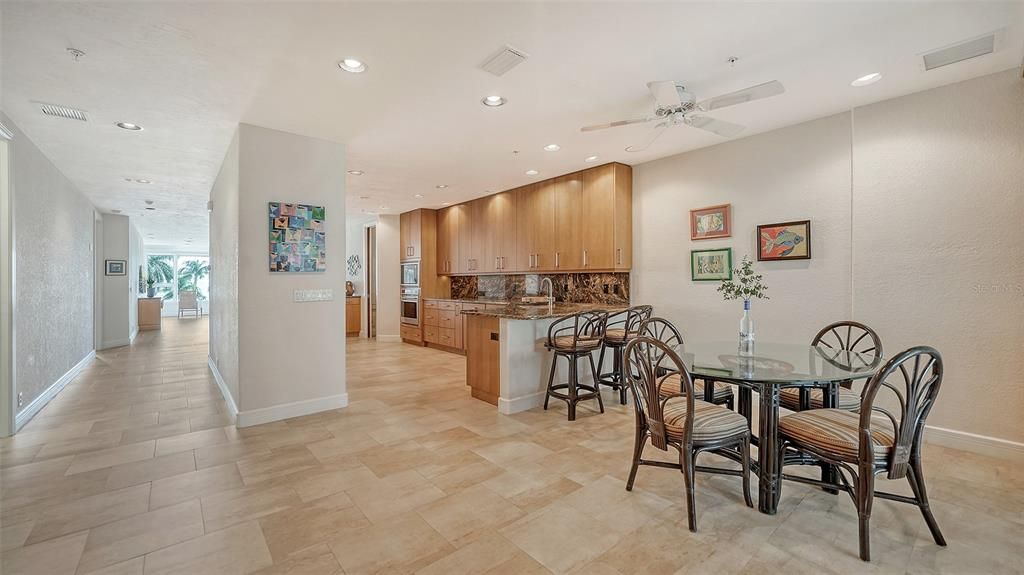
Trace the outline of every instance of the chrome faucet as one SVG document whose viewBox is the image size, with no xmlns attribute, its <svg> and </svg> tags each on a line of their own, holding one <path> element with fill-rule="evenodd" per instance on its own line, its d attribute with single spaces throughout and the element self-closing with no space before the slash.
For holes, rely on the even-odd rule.
<svg viewBox="0 0 1024 575">
<path fill-rule="evenodd" d="M 547 303 L 548 301 L 549 313 L 553 308 L 554 299 L 553 292 L 553 283 L 549 277 L 544 277 L 541 281 L 541 289 L 542 291 L 546 281 L 548 288 Z"/>
</svg>

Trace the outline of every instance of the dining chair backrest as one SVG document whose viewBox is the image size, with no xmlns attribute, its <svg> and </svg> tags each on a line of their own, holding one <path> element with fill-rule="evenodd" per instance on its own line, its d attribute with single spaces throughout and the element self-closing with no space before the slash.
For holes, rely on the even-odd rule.
<svg viewBox="0 0 1024 575">
<path fill-rule="evenodd" d="M 875 414 L 881 414 L 889 420 L 894 430 L 893 446 L 888 464 L 888 478 L 895 479 L 905 477 L 910 461 L 919 457 L 919 450 L 926 419 L 937 397 L 943 376 L 943 364 L 941 356 L 936 349 L 926 346 L 917 346 L 909 349 L 893 357 L 868 381 L 862 394 L 859 425 L 859 457 L 862 462 L 873 461 L 873 431 L 878 428 Z"/>
<path fill-rule="evenodd" d="M 653 307 L 649 305 L 632 306 L 627 309 L 609 315 L 607 329 L 617 328 L 622 329 L 624 337 L 629 337 L 640 332 L 644 322 L 648 320 L 652 315 L 653 311 Z"/>
<path fill-rule="evenodd" d="M 559 318 L 549 326 L 547 342 L 549 347 L 565 347 L 557 344 L 560 341 L 571 341 L 571 347 L 576 348 L 596 345 L 604 338 L 608 316 L 606 311 L 584 311 Z M 571 336 L 571 340 L 563 339 Z"/>
<path fill-rule="evenodd" d="M 179 309 L 186 310 L 193 310 L 198 309 L 197 295 L 195 291 L 188 290 L 179 291 Z"/>
<path fill-rule="evenodd" d="M 865 365 L 874 365 L 880 362 L 883 356 L 882 343 L 877 333 L 871 328 L 861 323 L 853 321 L 841 321 L 830 324 L 819 331 L 812 341 L 811 345 L 818 348 L 824 352 L 843 356 L 839 363 L 859 367 L 853 363 L 861 363 Z M 857 356 L 847 355 L 840 352 L 855 352 Z"/>
<path fill-rule="evenodd" d="M 670 346 L 678 346 L 683 344 L 683 339 L 679 331 L 669 320 L 658 317 L 652 317 L 644 322 L 640 330 L 640 335 L 652 338 Z"/>
<path fill-rule="evenodd" d="M 691 441 L 694 409 L 693 381 L 683 362 L 670 345 L 648 336 L 643 335 L 629 341 L 623 352 L 630 369 L 625 370 L 635 399 L 633 403 L 636 417 L 649 430 L 652 445 L 663 450 L 667 450 L 668 442 L 665 426 L 664 408 L 669 399 L 681 397 L 686 401 L 687 416 L 683 423 L 683 436 L 688 444 Z M 674 387 L 679 385 L 680 393 L 662 392 L 662 387 L 672 374 L 680 374 L 680 378 L 669 383 Z"/>
</svg>

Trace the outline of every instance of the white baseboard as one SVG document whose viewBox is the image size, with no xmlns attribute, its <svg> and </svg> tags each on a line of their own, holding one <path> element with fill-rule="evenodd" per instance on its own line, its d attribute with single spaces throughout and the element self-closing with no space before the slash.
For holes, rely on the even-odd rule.
<svg viewBox="0 0 1024 575">
<path fill-rule="evenodd" d="M 19 430 L 29 421 L 77 376 L 96 356 L 95 350 L 88 353 L 84 358 L 69 370 L 48 388 L 38 396 L 15 417 L 15 431 Z"/>
<path fill-rule="evenodd" d="M 498 408 L 499 412 L 506 415 L 528 410 L 543 405 L 544 399 L 546 395 L 546 391 L 543 391 L 511 399 L 501 398 L 498 399 Z"/>
<path fill-rule="evenodd" d="M 102 350 L 126 346 L 130 345 L 131 341 L 128 337 L 120 339 L 105 341 L 102 344 Z"/>
<path fill-rule="evenodd" d="M 1024 461 L 1024 443 L 986 436 L 960 431 L 926 425 L 925 441 L 938 445 L 993 457 L 1018 461 Z"/>
<path fill-rule="evenodd" d="M 213 358 L 208 355 L 208 365 L 214 377 L 218 387 L 232 415 L 237 417 L 238 413 L 238 408 L 229 390 L 225 381 L 220 373 L 218 368 Z"/>
<path fill-rule="evenodd" d="M 400 335 L 378 335 L 376 336 L 376 340 L 381 343 L 401 343 L 402 340 Z"/>
<path fill-rule="evenodd" d="M 129 345 L 134 342 L 139 332 L 139 331 L 138 327 L 135 327 L 130 334 L 129 339 Z"/>
<path fill-rule="evenodd" d="M 346 393 L 337 395 L 301 401 L 269 407 L 239 412 L 236 419 L 238 427 L 247 427 L 307 415 L 324 411 L 343 408 L 348 405 L 348 397 Z"/>
</svg>

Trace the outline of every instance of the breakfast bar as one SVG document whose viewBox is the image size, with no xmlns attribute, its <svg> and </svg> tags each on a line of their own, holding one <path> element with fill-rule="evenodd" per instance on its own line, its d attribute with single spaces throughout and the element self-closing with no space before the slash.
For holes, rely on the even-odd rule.
<svg viewBox="0 0 1024 575">
<path fill-rule="evenodd" d="M 473 397 L 497 405 L 499 412 L 505 414 L 521 412 L 543 404 L 548 376 L 554 356 L 544 347 L 550 325 L 559 318 L 579 312 L 592 310 L 617 311 L 625 309 L 627 305 L 557 303 L 552 306 L 511 304 L 502 308 L 463 312 L 466 318 L 467 381 Z M 580 383 L 593 384 L 594 376 L 590 367 L 581 365 Z M 566 380 L 567 367 L 559 364 L 555 380 Z"/>
</svg>

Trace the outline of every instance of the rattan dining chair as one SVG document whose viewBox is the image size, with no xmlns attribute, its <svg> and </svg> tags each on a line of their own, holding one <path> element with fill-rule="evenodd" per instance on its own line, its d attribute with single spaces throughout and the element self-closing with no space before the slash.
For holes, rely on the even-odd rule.
<svg viewBox="0 0 1024 575">
<path fill-rule="evenodd" d="M 671 347 L 681 346 L 684 342 L 680 331 L 668 320 L 658 317 L 652 317 L 644 323 L 641 329 L 641 335 L 653 338 Z M 712 402 L 717 405 L 724 405 L 730 410 L 734 409 L 735 396 L 731 385 L 723 382 L 713 382 L 714 390 Z M 663 393 L 682 393 L 681 377 L 676 374 L 666 379 L 662 389 Z M 697 399 L 704 399 L 706 381 L 694 378 L 693 385 Z M 664 372 L 657 375 L 665 375 Z"/>
<path fill-rule="evenodd" d="M 853 321 L 840 321 L 829 325 L 820 330 L 811 342 L 811 346 L 819 349 L 825 356 L 826 360 L 835 355 L 835 360 L 844 363 L 851 361 L 863 362 L 865 366 L 879 363 L 883 356 L 881 339 L 873 329 L 861 323 Z M 822 389 L 794 388 L 783 388 L 780 393 L 780 405 L 792 411 L 801 411 L 807 409 L 820 409 L 824 406 Z M 853 382 L 846 382 L 840 385 L 837 405 L 838 409 L 856 410 L 860 407 L 861 397 L 859 393 L 851 389 Z M 858 355 L 849 355 L 845 352 L 854 352 Z"/>
<path fill-rule="evenodd" d="M 937 545 L 946 546 L 945 541 L 929 505 L 921 464 L 921 444 L 926 419 L 937 397 L 943 376 L 943 364 L 939 352 L 931 347 L 921 346 L 909 349 L 893 357 L 865 386 L 858 413 L 840 409 L 808 410 L 779 418 L 780 447 L 792 449 L 838 466 L 839 484 L 829 484 L 804 477 L 782 476 L 787 480 L 829 487 L 847 492 L 851 496 L 858 511 L 860 556 L 863 561 L 870 561 L 870 537 L 869 528 L 873 497 L 917 505 Z M 875 476 L 882 473 L 891 480 L 907 478 L 914 497 L 875 491 Z"/>
<path fill-rule="evenodd" d="M 629 365 L 625 371 L 634 397 L 635 427 L 635 441 L 632 465 L 626 486 L 627 491 L 632 490 L 638 469 L 641 465 L 679 469 L 683 473 L 687 500 L 689 531 L 697 531 L 695 500 L 695 471 L 742 476 L 744 502 L 749 507 L 754 507 L 750 495 L 750 434 L 745 417 L 723 407 L 695 399 L 692 379 L 683 362 L 670 345 L 649 337 L 641 336 L 629 341 L 623 351 Z M 696 466 L 695 462 L 698 454 L 705 451 L 718 453 L 741 463 L 741 470 Z M 648 440 L 656 448 L 665 451 L 671 446 L 679 451 L 679 464 L 643 459 L 642 455 Z M 682 393 L 664 393 L 662 389 L 667 379 L 677 374 L 682 384 Z"/>
<path fill-rule="evenodd" d="M 618 390 L 621 404 L 625 406 L 627 399 L 627 390 L 628 384 L 623 373 L 623 350 L 628 341 L 640 334 L 643 324 L 652 316 L 653 307 L 649 305 L 639 305 L 609 315 L 605 336 L 603 340 L 597 365 L 604 370 L 604 360 L 606 351 L 611 350 L 613 361 L 613 367 L 611 372 L 601 373 L 597 381 L 598 385 L 603 384 L 613 389 Z"/>
<path fill-rule="evenodd" d="M 585 311 L 560 318 L 550 325 L 545 347 L 554 352 L 543 409 L 548 410 L 549 398 L 554 397 L 566 402 L 568 406 L 568 421 L 574 421 L 576 417 L 576 406 L 581 401 L 597 398 L 600 413 L 604 413 L 604 407 L 597 382 L 598 370 L 594 363 L 593 354 L 601 345 L 604 337 L 608 314 L 602 311 Z M 594 385 L 583 384 L 579 383 L 578 361 L 585 357 L 589 359 L 591 372 L 594 376 Z M 569 362 L 568 379 L 566 383 L 555 384 L 557 363 L 560 356 Z M 582 389 L 584 393 L 578 393 Z"/>
</svg>

